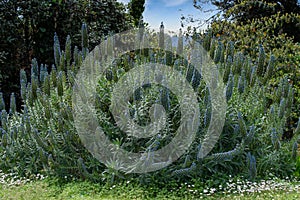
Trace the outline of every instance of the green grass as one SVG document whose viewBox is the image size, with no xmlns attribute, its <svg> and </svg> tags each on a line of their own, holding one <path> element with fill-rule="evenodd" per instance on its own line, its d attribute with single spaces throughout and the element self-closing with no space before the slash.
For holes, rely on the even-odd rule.
<svg viewBox="0 0 300 200">
<path fill-rule="evenodd" d="M 196 192 L 197 188 L 192 188 L 192 190 L 187 187 L 179 187 L 181 188 L 170 191 L 164 189 L 152 187 L 148 187 L 146 188 L 134 183 L 128 182 L 111 186 L 107 185 L 103 186 L 98 184 L 86 182 L 79 182 L 77 181 L 69 183 L 60 183 L 59 181 L 51 179 L 46 179 L 44 180 L 40 180 L 28 183 L 18 186 L 9 186 L 1 184 L 0 187 L 0 199 L 10 200 L 11 199 L 23 199 L 27 200 L 32 199 L 36 200 L 39 199 L 61 199 L 66 200 L 70 199 L 74 200 L 81 199 L 155 199 L 228 199 L 237 199 L 286 199 L 284 200 L 300 199 L 300 191 L 296 189 L 285 190 L 275 190 L 240 194 L 234 194 L 234 191 L 228 194 L 223 194 L 220 192 L 214 193 L 212 197 L 202 193 Z M 290 188 L 294 188 L 292 184 Z"/>
</svg>

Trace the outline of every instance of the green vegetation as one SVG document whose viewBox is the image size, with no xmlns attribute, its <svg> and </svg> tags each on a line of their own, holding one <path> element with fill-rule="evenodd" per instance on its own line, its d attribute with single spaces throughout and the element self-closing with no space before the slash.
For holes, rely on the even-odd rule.
<svg viewBox="0 0 300 200">
<path fill-rule="evenodd" d="M 235 49 L 250 57 L 255 64 L 258 60 L 259 45 L 263 46 L 266 53 L 266 57 L 270 58 L 271 55 L 275 56 L 274 72 L 271 78 L 265 83 L 272 90 L 276 90 L 281 79 L 286 77 L 292 85 L 295 90 L 293 112 L 292 116 L 288 121 L 294 125 L 300 115 L 300 84 L 300 48 L 299 44 L 300 40 L 300 7 L 296 0 L 290 1 L 251 1 L 247 0 L 237 1 L 229 0 L 231 1 L 210 1 L 215 5 L 223 12 L 222 15 L 216 14 L 210 22 L 210 28 L 208 32 L 212 36 L 224 41 L 232 40 L 235 44 Z M 194 5 L 201 10 L 202 0 L 197 0 Z M 291 130 L 286 134 L 286 137 L 291 137 Z M 295 126 L 291 126 L 290 129 L 295 128 Z"/>
<path fill-rule="evenodd" d="M 29 76 L 31 60 L 35 57 L 38 62 L 50 66 L 54 63 L 53 54 L 53 37 L 55 32 L 64 40 L 70 35 L 73 48 L 81 46 L 80 25 L 85 22 L 88 26 L 89 40 L 90 48 L 93 48 L 100 43 L 103 37 L 129 29 L 133 27 L 133 18 L 126 10 L 125 6 L 115 0 L 100 0 L 102 1 L 89 0 L 0 0 L 0 38 L 1 42 L 0 49 L 0 89 L 4 94 L 5 102 L 9 102 L 10 93 L 15 92 L 17 99 L 17 106 L 19 111 L 21 107 L 19 88 L 20 90 L 18 76 L 20 69 L 24 69 Z M 66 41 L 61 41 L 63 48 Z"/>
<path fill-rule="evenodd" d="M 131 0 L 128 5 L 129 11 L 129 13 L 132 17 L 133 15 L 134 21 L 134 25 L 137 26 L 138 26 L 141 19 L 142 19 L 142 15 L 145 9 L 144 3 L 145 5 L 145 0 Z"/>
<path fill-rule="evenodd" d="M 216 6 L 220 12 L 218 12 L 219 16 L 227 21 L 231 21 L 240 25 L 247 25 L 256 20 L 260 20 L 261 24 L 265 24 L 269 30 L 276 36 L 281 34 L 285 34 L 289 37 L 293 38 L 295 42 L 300 42 L 300 35 L 298 34 L 300 30 L 300 23 L 299 19 L 300 9 L 300 5 L 297 0 L 291 0 L 287 1 L 283 0 L 256 0 L 258 1 L 245 0 L 194 0 L 194 6 L 201 10 L 204 3 L 209 2 Z M 277 15 L 280 19 L 280 26 L 275 25 L 273 28 L 270 28 L 263 19 L 273 18 Z M 272 24 L 278 24 L 278 20 Z M 218 18 L 217 15 L 212 18 Z"/>
<path fill-rule="evenodd" d="M 278 180 L 274 181 L 266 181 L 258 182 L 255 186 L 248 183 L 230 180 L 229 180 L 227 188 L 222 188 L 223 186 L 219 185 L 215 188 L 199 184 L 187 183 L 170 183 L 163 188 L 159 188 L 155 186 L 144 186 L 131 181 L 124 182 L 114 185 L 101 185 L 84 181 L 63 182 L 58 180 L 49 179 L 39 180 L 25 184 L 8 186 L 6 185 L 0 185 L 0 199 L 53 199 L 61 199 L 65 200 L 70 199 L 148 199 L 222 199 L 280 199 L 284 198 L 288 200 L 299 199 L 300 195 L 298 191 L 300 189 L 300 185 L 286 180 L 282 181 Z"/>
<path fill-rule="evenodd" d="M 237 11 L 251 1 L 239 1 L 229 8 L 221 6 L 232 19 L 228 20 L 215 19 L 206 33 L 198 33 L 196 29 L 191 34 L 195 41 L 185 44 L 181 30 L 178 39 L 178 46 L 173 46 L 171 35 L 165 34 L 163 23 L 158 33 L 150 35 L 147 28 L 137 31 L 135 35 L 127 35 L 126 38 L 140 38 L 145 42 L 148 35 L 155 48 L 131 51 L 111 61 L 112 44 L 121 43 L 123 38 L 105 36 L 139 24 L 144 3 L 131 0 L 128 15 L 123 5 L 113 0 L 99 7 L 96 1 L 83 1 L 78 4 L 70 5 L 64 1 L 43 2 L 35 7 L 36 0 L 26 4 L 22 1 L 6 1 L 11 7 L 18 3 L 15 18 L 22 25 L 13 28 L 21 32 L 21 39 L 1 28 L 4 37 L 11 35 L 12 39 L 4 38 L 8 45 L 18 41 L 8 51 L 14 52 L 10 56 L 0 49 L 0 62 L 17 62 L 12 56 L 21 56 L 16 52 L 25 48 L 26 59 L 31 59 L 28 52 L 33 48 L 33 56 L 41 56 L 31 60 L 31 70 L 21 69 L 19 83 L 22 108 L 19 112 L 17 104 L 18 92 L 13 93 L 7 98 L 0 91 L 0 156 L 1 182 L 0 197 L 5 199 L 14 198 L 52 199 L 85 198 L 101 199 L 110 198 L 126 199 L 155 198 L 216 198 L 227 199 L 231 198 L 260 199 L 266 198 L 279 199 L 283 198 L 292 199 L 299 198 L 299 180 L 293 178 L 300 177 L 300 103 L 300 54 L 300 47 L 296 37 L 292 38 L 288 33 L 280 32 L 289 21 L 294 25 L 300 21 L 298 13 L 282 13 L 276 10 L 265 16 L 253 17 L 242 8 L 241 15 L 250 17 L 247 22 L 240 21 Z M 83 145 L 75 127 L 74 110 L 72 99 L 75 77 L 93 46 L 101 41 L 106 41 L 100 48 L 102 54 L 97 54 L 103 65 L 109 66 L 97 81 L 95 100 L 97 120 L 112 143 L 130 152 L 149 152 L 149 157 L 143 159 L 149 162 L 155 160 L 152 153 L 171 142 L 181 122 L 180 102 L 179 98 L 169 88 L 151 84 L 144 85 L 136 90 L 125 103 L 128 105 L 130 119 L 141 126 L 149 124 L 151 120 L 148 115 L 152 105 L 158 103 L 162 105 L 166 112 L 165 126 L 155 135 L 148 138 L 140 139 L 126 134 L 121 128 L 116 126 L 116 122 L 110 111 L 111 99 L 113 89 L 125 74 L 137 64 L 152 63 L 167 65 L 180 73 L 192 87 L 199 101 L 200 125 L 195 139 L 187 152 L 172 164 L 158 171 L 144 174 L 131 174 L 115 170 L 114 165 L 122 166 L 121 161 L 117 160 L 105 165 L 96 159 Z M 205 140 L 214 107 L 211 88 L 218 88 L 224 84 L 222 100 L 227 102 L 225 117 L 225 124 L 220 137 L 211 152 L 205 158 L 201 157 L 201 147 Z M 196 58 L 182 55 L 188 44 L 192 45 L 201 44 L 216 66 L 220 75 L 213 75 L 212 83 L 206 83 L 200 71 L 190 63 L 190 59 L 201 59 L 200 54 Z M 46 20 L 54 19 L 52 31 L 45 30 L 41 24 L 35 24 L 34 16 L 41 20 Z M 80 10 L 78 20 L 71 20 L 69 11 L 76 8 Z M 53 10 L 53 6 L 67 11 L 60 16 L 55 13 L 46 13 L 47 9 Z M 78 23 L 79 19 L 84 19 L 80 33 L 72 23 Z M 0 78 L 10 80 L 10 73 L 1 71 Z M 64 28 L 55 34 L 57 18 Z M 41 33 L 35 41 L 33 36 L 36 29 Z M 132 166 L 132 171 L 141 167 L 139 162 Z M 262 9 L 269 9 L 269 2 L 262 4 Z M 45 13 L 33 12 L 43 6 Z M 12 24 L 7 20 L 3 27 L 9 28 Z M 83 121 L 83 129 L 89 126 L 89 122 Z M 98 26 L 102 19 L 108 26 Z M 133 125 L 126 123 L 128 130 L 134 129 Z M 100 32 L 92 32 L 93 28 L 100 28 Z M 100 21 L 93 21 L 94 17 L 101 17 Z M 3 11 L 0 17 L 6 19 Z M 26 36 L 34 39 L 30 42 Z M 294 181 L 284 180 L 288 177 Z M 108 15 L 113 9 L 115 13 Z M 59 38 L 67 38 L 63 42 Z M 21 46 L 23 40 L 28 41 Z M 25 177 L 20 181 L 17 177 Z M 32 12 L 38 15 L 28 15 Z M 69 29 L 71 35 L 66 35 Z M 30 30 L 21 29 L 26 27 Z"/>
<path fill-rule="evenodd" d="M 192 85 L 199 98 L 204 100 L 199 102 L 199 110 L 202 114 L 200 127 L 196 137 L 188 153 L 163 170 L 143 175 L 130 175 L 117 171 L 113 167 L 105 166 L 95 159 L 82 144 L 74 126 L 72 103 L 72 91 L 75 75 L 88 51 L 88 44 L 87 25 L 82 24 L 82 52 L 75 48 L 72 54 L 70 38 L 67 39 L 64 52 L 62 51 L 58 37 L 54 36 L 54 48 L 55 62 L 49 75 L 45 65 L 39 65 L 35 59 L 32 62 L 30 82 L 21 69 L 21 92 L 24 104 L 24 108 L 21 113 L 15 112 L 14 95 L 11 96 L 10 112 L 2 111 L 1 116 L 2 126 L 0 130 L 2 134 L 0 153 L 1 157 L 0 166 L 5 173 L 16 173 L 21 176 L 29 177 L 37 173 L 63 177 L 69 174 L 98 182 L 111 182 L 136 178 L 142 182 L 150 183 L 154 180 L 166 181 L 176 179 L 183 181 L 193 176 L 203 180 L 214 174 L 235 175 L 242 175 L 252 180 L 267 177 L 270 173 L 283 177 L 292 175 L 296 167 L 297 150 L 299 133 L 297 129 L 293 132 L 293 139 L 284 139 L 283 135 L 287 129 L 287 120 L 291 115 L 294 91 L 286 78 L 282 78 L 276 92 L 264 85 L 272 76 L 275 66 L 274 57 L 267 58 L 264 48 L 260 46 L 257 62 L 252 63 L 250 58 L 235 50 L 232 42 L 224 43 L 208 34 L 202 38 L 202 44 L 216 63 L 226 85 L 226 98 L 228 104 L 224 128 L 220 138 L 211 153 L 205 158 L 199 158 L 200 147 L 207 130 L 212 110 L 210 91 L 203 79 L 197 70 L 179 57 L 168 54 L 158 49 L 150 49 L 147 54 L 136 52 L 134 58 L 131 54 L 126 54 L 112 64 L 106 63 L 111 66 L 107 71 L 106 75 L 99 79 L 97 91 L 96 106 L 98 113 L 98 121 L 112 142 L 129 151 L 152 151 L 163 146 L 172 140 L 173 131 L 180 125 L 179 103 L 172 91 L 159 87 L 142 88 L 143 98 L 136 92 L 133 97 L 135 101 L 128 102 L 132 112 L 131 118 L 141 124 L 146 123 L 150 120 L 145 114 L 154 102 L 161 102 L 167 112 L 166 126 L 157 135 L 144 140 L 138 140 L 125 134 L 118 128 L 108 111 L 112 89 L 121 77 L 132 68 L 132 62 L 141 63 L 146 60 L 162 64 L 169 60 L 171 66 L 180 71 Z M 160 45 L 169 45 L 169 36 L 164 34 L 162 27 L 155 44 Z M 103 52 L 109 52 L 110 44 L 114 43 L 114 38 L 109 38 L 107 45 L 100 48 L 108 49 Z M 175 47 L 174 51 L 178 52 L 183 51 Z M 133 168 L 139 167 L 137 163 Z M 184 48 L 180 44 L 178 48 Z"/>
</svg>

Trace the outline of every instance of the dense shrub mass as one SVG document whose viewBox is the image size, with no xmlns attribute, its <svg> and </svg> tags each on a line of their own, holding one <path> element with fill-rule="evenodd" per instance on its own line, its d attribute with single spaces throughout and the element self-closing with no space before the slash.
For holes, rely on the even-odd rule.
<svg viewBox="0 0 300 200">
<path fill-rule="evenodd" d="M 287 77 L 294 86 L 296 94 L 295 99 L 298 103 L 294 105 L 299 105 L 299 91 L 300 63 L 300 48 L 299 43 L 295 43 L 292 38 L 283 33 L 274 36 L 274 32 L 282 27 L 282 25 L 287 21 L 300 21 L 300 15 L 288 14 L 283 16 L 278 14 L 271 17 L 256 19 L 246 24 L 232 23 L 228 21 L 217 21 L 212 24 L 212 34 L 217 37 L 220 36 L 224 40 L 235 40 L 236 46 L 237 49 L 250 56 L 254 62 L 257 57 L 257 50 L 259 45 L 262 45 L 267 53 L 266 56 L 269 57 L 273 54 L 276 58 L 276 63 L 273 77 L 268 82 L 270 86 L 277 86 L 279 81 L 283 77 Z M 299 107 L 295 107 L 295 111 L 300 109 Z M 297 114 L 299 115 L 299 110 Z"/>
<path fill-rule="evenodd" d="M 173 164 L 159 171 L 146 174 L 125 174 L 114 169 L 113 165 L 119 165 L 118 161 L 112 162 L 110 166 L 105 166 L 97 160 L 86 150 L 81 142 L 74 125 L 72 102 L 72 89 L 74 82 L 74 78 L 82 62 L 88 53 L 87 28 L 85 23 L 82 27 L 82 51 L 75 47 L 72 52 L 70 37 L 67 38 L 64 51 L 62 51 L 57 34 L 54 38 L 54 51 L 55 63 L 50 70 L 44 65 L 39 65 L 36 59 L 32 60 L 31 74 L 28 81 L 23 69 L 20 73 L 21 94 L 24 104 L 22 112 L 16 112 L 15 95 L 11 94 L 9 113 L 5 112 L 2 98 L 0 103 L 1 113 L 1 123 L 0 168 L 5 172 L 16 173 L 22 176 L 31 176 L 38 173 L 43 173 L 54 176 L 64 177 L 70 175 L 96 181 L 113 182 L 119 179 L 127 179 L 136 178 L 145 184 L 154 181 L 164 182 L 173 179 L 185 180 L 191 177 L 202 179 L 218 174 L 229 175 L 243 175 L 252 180 L 273 174 L 277 176 L 288 176 L 295 173 L 298 148 L 300 127 L 299 122 L 290 139 L 284 139 L 283 136 L 289 126 L 288 120 L 292 113 L 292 107 L 294 99 L 294 90 L 288 79 L 281 77 L 276 90 L 267 84 L 272 78 L 277 65 L 275 56 L 267 56 L 269 50 L 258 44 L 257 58 L 251 57 L 240 52 L 233 42 L 218 39 L 209 34 L 198 39 L 216 64 L 226 86 L 224 96 L 228 104 L 223 132 L 212 152 L 206 158 L 199 158 L 198 152 L 208 127 L 212 108 L 210 92 L 207 88 L 201 74 L 190 65 L 187 58 L 176 57 L 173 53 L 158 50 L 164 45 L 176 52 L 182 52 L 184 47 L 182 35 L 179 36 L 178 45 L 173 48 L 170 37 L 161 30 L 157 44 L 157 49 L 148 49 L 146 53 L 141 51 L 131 52 L 124 55 L 118 60 L 113 63 L 105 63 L 112 66 L 98 82 L 96 102 L 99 123 L 106 126 L 106 133 L 113 143 L 129 151 L 153 151 L 160 148 L 170 141 L 180 121 L 178 99 L 168 90 L 159 86 L 142 88 L 143 97 L 135 93 L 135 101 L 129 102 L 132 108 L 130 117 L 141 124 L 146 123 L 150 120 L 145 114 L 154 102 L 160 102 L 167 112 L 166 126 L 156 136 L 140 141 L 128 136 L 117 127 L 113 118 L 109 112 L 110 98 L 112 89 L 121 77 L 132 68 L 134 63 L 150 62 L 165 64 L 173 67 L 181 73 L 192 85 L 199 98 L 199 107 L 201 123 L 196 138 L 188 152 Z M 108 47 L 113 41 L 107 41 Z"/>
<path fill-rule="evenodd" d="M 84 22 L 89 25 L 89 38 L 91 47 L 98 45 L 102 38 L 108 34 L 120 32 L 128 29 L 133 26 L 133 21 L 132 17 L 126 10 L 125 6 L 115 0 L 103 0 L 99 1 L 91 0 L 20 0 L 0 0 L 0 38 L 1 42 L 0 47 L 0 90 L 4 93 L 4 97 L 8 103 L 10 93 L 15 92 L 17 99 L 17 107 L 20 108 L 19 84 L 18 76 L 20 69 L 25 69 L 28 76 L 30 73 L 30 63 L 32 58 L 36 58 L 38 62 L 46 64 L 51 68 L 51 64 L 54 63 L 53 56 L 53 42 L 52 38 L 55 32 L 64 40 L 69 34 L 72 40 L 73 47 L 81 45 L 80 25 Z"/>
<path fill-rule="evenodd" d="M 274 54 L 275 58 L 275 67 L 273 75 L 266 83 L 273 91 L 277 88 L 280 81 L 284 77 L 288 79 L 295 89 L 295 100 L 293 110 L 293 116 L 290 120 L 292 125 L 297 121 L 300 114 L 300 98 L 300 78 L 300 48 L 299 44 L 300 38 L 300 5 L 296 0 L 290 1 L 275 1 L 271 0 L 261 1 L 255 1 L 247 0 L 237 1 L 233 0 L 225 1 L 210 1 L 222 11 L 221 15 L 215 15 L 210 24 L 210 35 L 216 37 L 223 41 L 234 40 L 236 49 L 251 57 L 253 63 L 257 62 L 259 49 L 259 45 L 263 46 L 267 58 Z M 203 0 L 195 0 L 195 7 L 201 8 Z"/>
</svg>

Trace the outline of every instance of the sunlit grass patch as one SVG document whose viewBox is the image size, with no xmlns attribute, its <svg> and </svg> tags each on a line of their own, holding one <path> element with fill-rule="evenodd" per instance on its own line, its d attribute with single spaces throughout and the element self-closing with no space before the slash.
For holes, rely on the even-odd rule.
<svg viewBox="0 0 300 200">
<path fill-rule="evenodd" d="M 0 188 L 0 199 L 86 199 L 288 199 L 300 199 L 300 182 L 295 179 L 281 179 L 275 178 L 268 180 L 263 180 L 255 182 L 251 182 L 240 178 L 229 178 L 225 185 L 221 183 L 219 186 L 205 187 L 210 183 L 203 183 L 199 182 L 191 183 L 169 183 L 163 187 L 146 185 L 142 185 L 134 180 L 115 184 L 102 184 L 76 180 L 70 181 L 43 177 L 40 175 L 32 180 L 26 179 L 19 179 L 15 177 L 11 179 L 1 173 L 1 180 L 14 180 L 14 182 L 6 181 L 1 181 Z"/>
</svg>

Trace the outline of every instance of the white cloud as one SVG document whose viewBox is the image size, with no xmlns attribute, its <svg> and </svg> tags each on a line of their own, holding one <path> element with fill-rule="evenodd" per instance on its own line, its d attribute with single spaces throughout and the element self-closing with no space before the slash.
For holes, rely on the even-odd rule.
<svg viewBox="0 0 300 200">
<path fill-rule="evenodd" d="M 162 0 L 165 4 L 165 6 L 169 7 L 178 6 L 183 4 L 188 1 L 190 0 Z"/>
<path fill-rule="evenodd" d="M 116 0 L 119 2 L 126 4 L 130 2 L 130 0 Z"/>
</svg>

